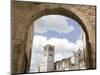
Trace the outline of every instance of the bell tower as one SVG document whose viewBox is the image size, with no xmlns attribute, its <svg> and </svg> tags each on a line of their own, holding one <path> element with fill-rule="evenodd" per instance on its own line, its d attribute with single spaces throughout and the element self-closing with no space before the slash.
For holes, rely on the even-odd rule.
<svg viewBox="0 0 100 75">
<path fill-rule="evenodd" d="M 45 68 L 44 68 L 46 72 L 50 71 L 54 71 L 54 46 L 53 46 L 49 44 L 48 44 L 44 46 L 44 55 L 43 53 L 44 60 L 44 64 Z"/>
</svg>

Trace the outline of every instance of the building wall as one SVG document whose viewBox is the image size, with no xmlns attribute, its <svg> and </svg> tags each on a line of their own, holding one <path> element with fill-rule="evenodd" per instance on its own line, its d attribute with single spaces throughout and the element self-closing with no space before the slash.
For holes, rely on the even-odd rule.
<svg viewBox="0 0 100 75">
<path fill-rule="evenodd" d="M 56 61 L 55 63 L 56 69 L 54 70 L 58 71 L 69 70 L 70 70 L 70 66 L 71 60 L 70 62 L 69 58 L 65 58 L 67 59 L 63 59 L 60 61 Z"/>
<path fill-rule="evenodd" d="M 43 72 L 54 71 L 54 46 L 47 44 L 48 45 L 44 46 L 44 52 L 43 59 L 44 57 L 43 62 L 42 66 L 40 66 L 40 72 Z"/>
<path fill-rule="evenodd" d="M 45 65 L 46 67 L 45 63 L 41 64 L 40 64 L 38 68 L 39 69 L 38 72 L 46 72 L 46 68 Z"/>
<path fill-rule="evenodd" d="M 84 60 L 82 57 L 85 56 L 81 53 L 83 52 L 79 50 L 80 51 L 78 51 L 72 55 L 75 55 L 68 58 L 60 60 L 62 61 L 57 61 L 55 62 L 56 70 L 56 71 L 67 70 L 72 70 L 85 69 Z M 80 56 L 77 55 L 81 54 L 80 55 Z"/>
</svg>

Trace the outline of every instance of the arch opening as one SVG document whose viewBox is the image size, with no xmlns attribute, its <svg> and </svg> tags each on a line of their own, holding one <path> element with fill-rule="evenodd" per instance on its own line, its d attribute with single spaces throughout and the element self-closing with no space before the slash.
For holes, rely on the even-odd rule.
<svg viewBox="0 0 100 75">
<path fill-rule="evenodd" d="M 47 65 L 44 65 L 48 63 L 50 66 L 50 64 L 46 58 L 47 54 L 46 54 L 44 46 L 49 44 L 50 45 L 54 46 L 55 49 L 54 50 L 53 55 L 52 53 L 47 56 L 53 56 L 50 61 L 51 61 L 55 64 L 53 65 L 51 64 L 51 66 L 55 67 L 53 71 L 71 70 L 86 69 L 88 68 L 86 66 L 85 55 L 86 50 L 87 52 L 86 47 L 86 35 L 83 29 L 79 23 L 75 20 L 69 17 L 61 15 L 55 14 L 57 15 L 53 14 L 51 15 L 47 15 L 43 16 L 38 19 L 33 23 L 34 25 L 33 41 L 32 54 L 30 69 L 31 69 L 30 72 L 46 72 L 46 69 L 44 69 L 48 67 L 42 67 Z M 62 67 L 61 64 L 58 63 L 63 63 Z M 66 64 L 70 63 L 69 64 L 69 65 Z M 43 62 L 45 61 L 46 63 Z M 67 66 L 64 66 L 65 65 Z"/>
<path fill-rule="evenodd" d="M 13 23 L 12 32 L 12 50 L 13 48 L 12 55 L 12 68 L 11 66 L 12 73 L 28 73 L 30 69 L 31 64 L 31 60 L 32 56 L 31 57 L 32 51 L 32 39 L 34 39 L 33 33 L 35 28 L 34 29 L 35 25 L 32 23 L 34 22 L 43 16 L 52 15 L 60 15 L 71 18 L 77 21 L 80 25 L 85 33 L 86 37 L 86 47 L 85 56 L 86 68 L 89 69 L 95 69 L 96 67 L 96 37 L 95 33 L 96 27 L 95 22 L 96 16 L 96 7 L 94 6 L 90 6 L 86 5 L 86 6 L 77 5 L 73 5 L 67 4 L 69 5 L 62 4 L 44 3 L 27 2 L 19 1 L 13 1 L 12 4 L 12 21 L 13 19 L 12 25 Z M 50 46 L 50 50 L 51 52 L 54 47 L 55 46 Z M 46 50 L 48 47 L 49 46 L 45 46 L 44 48 L 46 52 Z M 63 27 L 62 25 L 61 29 Z M 56 31 L 58 31 L 57 28 Z M 49 55 L 52 56 L 52 54 Z M 80 53 L 79 56 L 81 55 Z M 53 67 L 56 68 L 58 67 Z M 64 59 L 63 61 L 65 61 Z M 73 65 L 74 67 L 74 64 Z"/>
<path fill-rule="evenodd" d="M 39 11 L 35 13 L 32 13 L 30 19 L 31 17 L 31 22 L 30 22 L 32 26 L 33 21 L 35 21 L 41 17 L 47 15 L 53 15 L 51 14 L 55 15 L 58 14 L 56 15 L 61 15 L 69 17 L 77 21 L 80 25 L 85 33 L 86 37 L 86 44 L 87 48 L 86 46 L 87 50 L 84 52 L 86 53 L 85 58 L 86 65 L 87 69 L 90 69 L 95 68 L 93 65 L 94 62 L 93 61 L 92 53 L 91 52 L 92 50 L 88 48 L 92 46 L 91 45 L 89 38 L 89 34 L 88 33 L 89 31 L 87 26 L 88 22 L 85 20 L 84 19 L 84 15 L 80 16 L 79 17 L 78 13 L 81 14 L 79 13 L 81 12 L 76 13 L 77 10 L 75 10 L 75 12 L 68 9 L 60 8 L 61 9 L 57 8 L 45 8 L 41 10 L 37 10 Z M 34 24 L 33 27 L 34 29 Z"/>
</svg>

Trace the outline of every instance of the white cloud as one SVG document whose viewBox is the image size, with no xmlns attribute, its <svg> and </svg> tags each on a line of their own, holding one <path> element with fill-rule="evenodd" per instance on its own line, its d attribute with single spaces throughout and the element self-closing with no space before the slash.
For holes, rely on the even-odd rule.
<svg viewBox="0 0 100 75">
<path fill-rule="evenodd" d="M 32 57 L 32 61 L 31 66 L 32 64 L 31 69 L 33 71 L 35 71 L 40 63 L 42 63 L 43 59 L 43 49 L 44 51 L 43 46 L 47 44 L 51 44 L 51 45 L 55 46 L 55 61 L 60 60 L 67 57 L 72 56 L 73 52 L 76 52 L 79 48 L 82 49 L 83 45 L 82 41 L 80 40 L 78 40 L 74 43 L 69 42 L 67 39 L 52 38 L 47 40 L 47 38 L 43 36 L 35 35 L 33 40 L 33 44 Z"/>
<path fill-rule="evenodd" d="M 78 40 L 75 42 L 78 49 L 79 47 L 81 51 L 82 49 L 83 51 L 83 44 L 82 40 Z"/>
<path fill-rule="evenodd" d="M 48 31 L 46 30 L 51 30 L 61 33 L 61 32 L 66 33 L 68 33 L 74 31 L 74 27 L 73 26 L 68 24 L 67 19 L 69 18 L 59 15 L 47 15 L 49 16 L 44 16 L 40 18 L 34 22 L 35 26 L 34 24 L 35 28 L 34 26 L 35 31 L 34 29 L 35 32 L 44 33 Z"/>
</svg>

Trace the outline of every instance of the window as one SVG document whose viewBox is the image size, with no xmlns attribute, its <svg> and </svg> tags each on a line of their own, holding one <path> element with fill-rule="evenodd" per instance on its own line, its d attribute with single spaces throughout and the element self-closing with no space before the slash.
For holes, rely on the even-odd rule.
<svg viewBox="0 0 100 75">
<path fill-rule="evenodd" d="M 53 51 L 53 48 L 51 47 L 49 47 L 49 51 Z"/>
<path fill-rule="evenodd" d="M 49 56 L 53 56 L 53 54 L 49 54 Z"/>
</svg>

